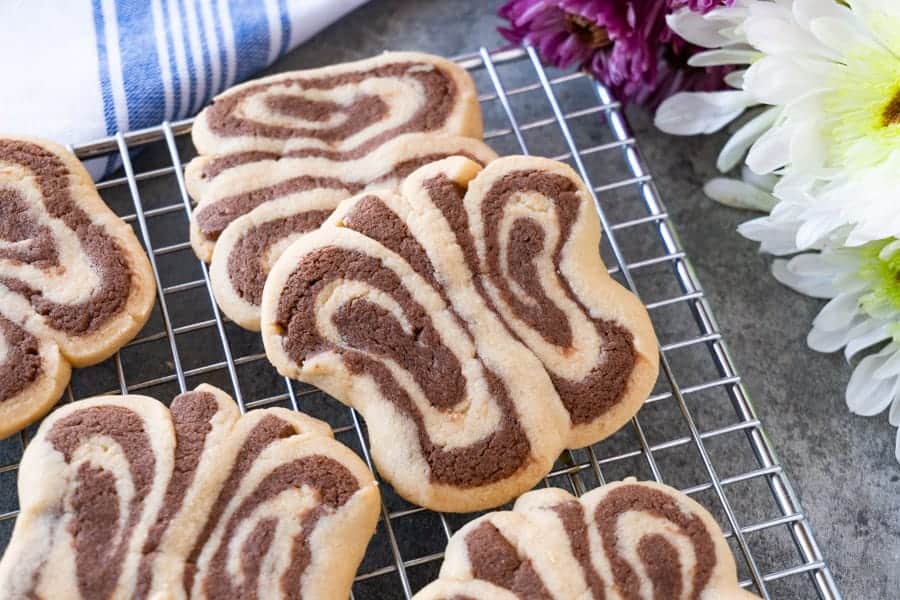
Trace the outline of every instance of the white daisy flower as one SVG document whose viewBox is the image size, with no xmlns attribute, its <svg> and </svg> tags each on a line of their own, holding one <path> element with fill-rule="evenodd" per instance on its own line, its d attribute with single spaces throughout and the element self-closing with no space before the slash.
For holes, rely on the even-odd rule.
<svg viewBox="0 0 900 600">
<path fill-rule="evenodd" d="M 725 172 L 744 159 L 755 173 L 785 175 L 773 188 L 779 203 L 769 216 L 757 220 L 742 232 L 764 243 L 794 231 L 793 250 L 815 247 L 835 235 L 853 246 L 900 233 L 900 216 L 893 193 L 900 187 L 900 2 L 893 0 L 775 0 L 737 0 L 732 7 L 715 9 L 704 15 L 682 10 L 671 16 L 668 24 L 688 41 L 715 49 L 695 55 L 690 62 L 699 65 L 726 64 L 746 65 L 746 69 L 734 72 L 728 82 L 736 89 L 719 92 L 677 94 L 662 104 L 656 116 L 656 125 L 666 132 L 689 135 L 719 130 L 752 106 L 766 107 L 737 130 L 721 152 L 717 165 Z"/>
<path fill-rule="evenodd" d="M 807 340 L 809 346 L 817 352 L 834 352 L 843 349 L 846 359 L 850 361 L 865 352 L 870 351 L 855 366 L 846 391 L 846 402 L 852 412 L 866 416 L 876 415 L 889 408 L 889 423 L 900 428 L 900 240 L 893 238 L 868 243 L 863 246 L 825 249 L 820 253 L 801 254 L 789 260 L 776 260 L 772 271 L 779 281 L 800 292 L 811 296 L 830 299 L 815 319 Z M 900 430 L 894 448 L 896 457 L 900 462 Z"/>
</svg>

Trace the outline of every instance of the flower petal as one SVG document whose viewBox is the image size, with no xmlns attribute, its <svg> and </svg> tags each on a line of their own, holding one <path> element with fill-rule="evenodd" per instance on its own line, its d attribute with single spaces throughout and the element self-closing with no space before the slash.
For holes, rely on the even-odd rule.
<svg viewBox="0 0 900 600">
<path fill-rule="evenodd" d="M 697 53 L 689 58 L 688 65 L 695 67 L 704 67 L 735 64 L 740 65 L 744 64 L 748 65 L 753 63 L 761 54 L 755 50 L 728 48 L 720 48 Z"/>
<path fill-rule="evenodd" d="M 728 86 L 735 89 L 743 89 L 743 80 L 746 70 L 735 70 L 727 73 L 723 79 L 724 83 Z"/>
<path fill-rule="evenodd" d="M 772 273 L 776 280 L 785 285 L 803 294 L 813 297 L 826 299 L 833 298 L 838 292 L 834 286 L 830 278 L 826 278 L 810 276 L 804 276 L 796 272 L 790 268 L 790 263 L 800 257 L 796 257 L 790 261 L 783 259 L 776 259 L 772 265 Z"/>
<path fill-rule="evenodd" d="M 790 143 L 790 163 L 793 170 L 812 173 L 826 165 L 828 144 L 822 139 L 820 132 L 820 123 L 813 119 L 807 119 L 794 127 Z"/>
<path fill-rule="evenodd" d="M 717 160 L 717 168 L 723 172 L 729 171 L 739 163 L 750 147 L 762 135 L 773 126 L 781 111 L 777 106 L 764 111 L 749 121 L 734 133 L 722 149 Z"/>
<path fill-rule="evenodd" d="M 692 135 L 715 132 L 739 116 L 746 108 L 754 103 L 751 97 L 743 91 L 721 91 L 719 92 L 683 92 L 666 99 L 657 110 L 654 121 L 656 127 L 667 133 L 678 135 Z"/>
<path fill-rule="evenodd" d="M 792 19 L 788 21 L 780 18 L 756 17 L 751 17 L 744 23 L 743 28 L 749 43 L 765 54 L 775 56 L 791 56 L 802 54 L 832 58 L 834 54 L 814 37 L 797 25 Z"/>
<path fill-rule="evenodd" d="M 816 327 L 827 331 L 834 331 L 847 329 L 856 315 L 858 307 L 858 296 L 851 294 L 844 294 L 842 293 L 832 299 L 825 305 L 814 319 L 812 324 Z"/>
<path fill-rule="evenodd" d="M 706 183 L 703 188 L 704 193 L 711 199 L 721 204 L 734 208 L 764 212 L 768 212 L 777 200 L 773 195 L 748 183 L 738 179 L 728 178 L 714 178 Z"/>
<path fill-rule="evenodd" d="M 838 18 L 852 18 L 852 14 L 848 8 L 833 0 L 794 0 L 792 8 L 794 17 L 797 22 L 800 26 L 808 29 L 810 22 L 814 19 L 827 16 Z M 890 2 L 894 0 L 886 0 Z"/>
<path fill-rule="evenodd" d="M 893 391 L 894 401 L 889 412 L 889 423 L 893 426 L 900 427 L 900 404 L 897 400 L 900 389 L 897 388 L 900 386 L 900 378 L 898 378 Z M 898 438 L 898 451 L 900 451 L 900 438 Z M 900 436 L 900 432 L 898 432 L 898 436 Z M 900 457 L 899 453 L 897 457 Z"/>
<path fill-rule="evenodd" d="M 851 19 L 828 17 L 820 17 L 810 22 L 810 31 L 821 43 L 835 50 L 845 57 L 848 53 L 858 52 L 862 48 L 878 49 L 877 43 L 868 35 Z"/>
<path fill-rule="evenodd" d="M 750 147 L 746 160 L 748 166 L 755 172 L 759 174 L 770 173 L 788 164 L 790 160 L 791 138 L 792 131 L 789 127 L 779 126 L 767 129 Z"/>
<path fill-rule="evenodd" d="M 740 234 L 748 239 L 759 242 L 761 251 L 775 255 L 784 255 L 796 253 L 799 249 L 796 245 L 796 228 L 791 224 L 777 221 L 767 216 L 745 222 L 739 225 L 737 229 Z M 780 205 L 776 205 L 773 211 L 777 209 Z"/>
<path fill-rule="evenodd" d="M 883 322 L 869 318 L 851 329 L 848 334 L 849 341 L 844 350 L 845 357 L 848 361 L 859 353 L 888 339 L 891 337 L 887 330 L 886 326 Z"/>
<path fill-rule="evenodd" d="M 883 364 L 872 374 L 876 377 L 882 379 L 894 378 L 900 375 L 900 349 L 898 349 L 896 344 L 890 344 L 890 354 Z"/>
<path fill-rule="evenodd" d="M 728 45 L 734 41 L 720 33 L 724 23 L 718 21 L 705 19 L 703 15 L 694 12 L 687 8 L 683 8 L 666 16 L 666 22 L 673 31 L 686 40 L 696 45 L 709 48 L 715 48 Z"/>
<path fill-rule="evenodd" d="M 892 400 L 891 392 L 893 385 L 892 380 L 881 380 L 872 376 L 883 361 L 883 357 L 875 354 L 866 357 L 857 365 L 852 374 L 846 390 L 846 401 L 849 409 L 856 414 L 864 416 L 872 416 L 878 414 L 888 407 Z"/>
<path fill-rule="evenodd" d="M 846 345 L 848 340 L 846 331 L 826 331 L 814 328 L 807 334 L 807 345 L 813 350 L 823 353 L 831 353 L 836 352 Z"/>
<path fill-rule="evenodd" d="M 795 57 L 783 57 L 767 55 L 757 61 L 748 68 L 744 78 L 744 89 L 763 103 L 775 105 L 786 104 L 805 95 L 826 89 L 826 84 L 822 75 L 822 67 L 811 60 L 805 60 Z"/>
</svg>

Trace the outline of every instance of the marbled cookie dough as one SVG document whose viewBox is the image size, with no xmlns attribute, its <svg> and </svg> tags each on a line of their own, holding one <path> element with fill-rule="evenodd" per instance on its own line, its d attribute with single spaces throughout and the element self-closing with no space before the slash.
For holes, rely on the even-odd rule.
<svg viewBox="0 0 900 600">
<path fill-rule="evenodd" d="M 602 486 L 577 499 L 561 489 L 549 488 L 530 492 L 519 498 L 512 511 L 490 513 L 467 524 L 450 538 L 439 578 L 415 595 L 414 600 L 590 600 L 752 600 L 758 598 L 738 586 L 734 560 L 718 525 L 704 508 L 682 493 L 663 485 L 631 479 Z"/>
<path fill-rule="evenodd" d="M 404 135 L 384 144 L 364 159 L 340 163 L 320 158 L 287 158 L 247 163 L 222 173 L 199 195 L 200 201 L 192 217 L 191 236 L 195 250 L 201 258 L 212 257 L 210 275 L 217 302 L 227 316 L 246 329 L 259 330 L 259 309 L 263 286 L 268 272 L 283 250 L 301 235 L 319 226 L 341 200 L 363 190 L 374 189 L 393 189 L 416 168 L 433 161 L 456 155 L 466 156 L 484 165 L 496 158 L 496 154 L 480 141 L 470 138 L 416 133 Z"/>
<path fill-rule="evenodd" d="M 174 399 L 170 408 L 144 396 L 108 396 L 66 404 L 47 418 L 27 448 L 19 472 L 20 512 L 10 544 L 0 564 L 0 598 L 95 599 L 230 598 L 346 598 L 379 514 L 379 494 L 371 473 L 354 453 L 334 440 L 327 424 L 287 409 L 255 410 L 241 417 L 232 399 L 213 386 L 203 385 Z"/>
<path fill-rule="evenodd" d="M 582 210 L 588 200 L 576 192 L 562 199 L 574 217 L 559 233 L 555 191 L 544 190 L 547 196 L 531 194 L 522 201 L 541 209 L 529 231 L 545 227 L 552 247 L 515 249 L 527 262 L 513 267 L 513 284 L 523 303 L 563 304 L 576 325 L 597 330 L 594 349 L 569 349 L 574 364 L 567 373 L 599 372 L 597 385 L 613 388 L 602 410 L 594 410 L 596 423 L 587 431 L 564 400 L 554 375 L 508 323 L 489 292 L 486 267 L 481 266 L 468 208 L 478 180 L 500 172 L 541 171 L 580 186 L 574 174 L 551 161 L 537 162 L 521 157 L 496 159 L 486 171 L 469 159 L 454 157 L 417 169 L 401 187 L 401 192 L 375 191 L 346 199 L 317 231 L 306 235 L 287 249 L 270 273 L 263 292 L 262 329 L 267 355 L 282 374 L 314 384 L 363 413 L 369 427 L 373 459 L 380 472 L 406 499 L 432 509 L 463 512 L 498 506 L 537 484 L 563 449 L 597 441 L 625 422 L 618 412 L 611 413 L 612 427 L 602 423 L 609 409 L 633 414 L 646 397 L 656 373 L 656 341 L 640 303 L 610 280 L 596 253 L 600 225 Z M 593 241 L 593 254 L 566 255 L 564 264 L 553 257 Z M 503 233 L 517 232 L 524 213 L 515 213 L 500 226 Z M 558 335 L 571 323 L 559 319 L 545 330 Z M 616 339 L 606 330 L 622 331 Z M 576 290 L 566 296 L 559 288 Z"/>
<path fill-rule="evenodd" d="M 155 285 L 151 267 L 130 226 L 117 217 L 100 198 L 86 170 L 72 154 L 56 143 L 24 138 L 0 137 L 0 438 L 8 436 L 40 418 L 59 398 L 69 380 L 70 366 L 87 366 L 104 360 L 135 335 L 148 319 L 155 297 Z"/>
</svg>

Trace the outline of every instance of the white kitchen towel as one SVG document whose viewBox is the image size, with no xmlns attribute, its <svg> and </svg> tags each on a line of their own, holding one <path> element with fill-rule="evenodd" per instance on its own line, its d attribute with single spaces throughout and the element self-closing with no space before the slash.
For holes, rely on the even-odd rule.
<svg viewBox="0 0 900 600">
<path fill-rule="evenodd" d="M 0 0 L 0 115 L 0 133 L 40 136 L 68 145 L 188 117 L 199 111 L 216 93 L 249 77 L 366 0 Z M 104 162 L 89 165 L 95 179 L 116 166 Z"/>
</svg>

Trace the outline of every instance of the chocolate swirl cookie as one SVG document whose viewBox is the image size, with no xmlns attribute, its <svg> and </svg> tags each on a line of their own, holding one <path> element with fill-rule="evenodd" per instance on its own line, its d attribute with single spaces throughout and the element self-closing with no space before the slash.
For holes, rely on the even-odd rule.
<svg viewBox="0 0 900 600">
<path fill-rule="evenodd" d="M 192 219 L 191 234 L 195 250 L 201 258 L 212 257 L 210 275 L 217 302 L 225 314 L 245 329 L 259 330 L 259 308 L 264 281 L 271 267 L 286 247 L 301 235 L 319 226 L 342 199 L 366 189 L 393 189 L 415 169 L 427 163 L 454 155 L 464 155 L 484 165 L 497 156 L 484 143 L 471 138 L 425 134 L 407 134 L 388 142 L 363 159 L 341 163 L 319 158 L 287 158 L 246 163 L 220 174 L 203 191 Z"/>
<path fill-rule="evenodd" d="M 148 319 L 155 297 L 155 285 L 151 267 L 131 228 L 116 216 L 101 200 L 86 170 L 73 155 L 57 144 L 25 138 L 0 137 L 0 439 L 39 419 L 56 402 L 69 380 L 70 366 L 87 366 L 104 360 L 135 335 Z"/>
<path fill-rule="evenodd" d="M 718 525 L 708 512 L 691 498 L 665 485 L 629 479 L 600 487 L 577 499 L 561 489 L 551 488 L 530 492 L 519 498 L 512 511 L 490 513 L 467 524 L 450 539 L 439 579 L 417 593 L 414 600 L 502 600 L 525 599 L 556 600 L 751 600 L 758 598 L 738 586 L 734 560 Z"/>
<path fill-rule="evenodd" d="M 600 440 L 635 412 L 645 398 L 656 375 L 656 341 L 646 315 L 637 300 L 609 279 L 597 253 L 599 223 L 589 218 L 590 197 L 570 169 L 551 161 L 512 157 L 498 159 L 485 169 L 464 157 L 454 157 L 419 168 L 402 184 L 400 193 L 381 191 L 361 194 L 345 201 L 318 230 L 301 238 L 284 253 L 270 273 L 263 292 L 262 329 L 267 355 L 282 374 L 311 383 L 362 412 L 369 426 L 373 458 L 383 476 L 408 500 L 430 508 L 448 511 L 468 511 L 494 507 L 527 490 L 548 472 L 560 451 Z M 524 264 L 514 266 L 513 285 L 524 301 L 564 307 L 563 320 L 538 326 L 553 334 L 587 322 L 598 348 L 569 348 L 574 365 L 561 367 L 563 374 L 598 371 L 616 394 L 611 400 L 598 394 L 592 401 L 602 405 L 589 428 L 579 422 L 563 396 L 558 376 L 526 344 L 490 294 L 491 282 L 477 252 L 479 231 L 469 223 L 481 213 L 468 211 L 482 177 L 490 181 L 499 173 L 517 173 L 523 169 L 565 179 L 575 190 L 566 200 L 575 217 L 559 231 L 550 231 L 564 220 L 556 215 L 554 190 L 513 198 L 514 203 L 538 207 L 528 226 L 544 230 L 565 258 L 554 258 L 554 250 L 535 249 L 540 239 L 524 249 L 510 245 Z M 501 218 L 500 230 L 514 232 L 525 212 L 512 212 L 514 228 Z M 572 254 L 593 242 L 593 253 Z M 594 360 L 589 366 L 579 352 Z M 559 288 L 573 290 L 567 297 Z"/>
<path fill-rule="evenodd" d="M 371 473 L 354 453 L 334 440 L 327 424 L 287 409 L 258 410 L 241 417 L 231 397 L 206 384 L 175 398 L 170 409 L 146 396 L 102 397 L 68 404 L 47 418 L 25 452 L 18 476 L 22 511 L 0 566 L 0 596 L 7 598 L 99 599 L 104 598 L 346 598 L 378 516 L 379 495 Z"/>
<path fill-rule="evenodd" d="M 469 75 L 458 65 L 439 57 L 415 52 L 387 52 L 377 57 L 315 69 L 283 73 L 251 81 L 231 88 L 214 99 L 213 103 L 199 114 L 193 126 L 192 137 L 199 154 L 218 154 L 216 161 L 207 171 L 216 172 L 243 162 L 281 156 L 303 157 L 316 156 L 341 161 L 362 158 L 383 143 L 404 133 L 418 132 L 441 133 L 481 138 L 482 126 L 476 91 Z"/>
</svg>

